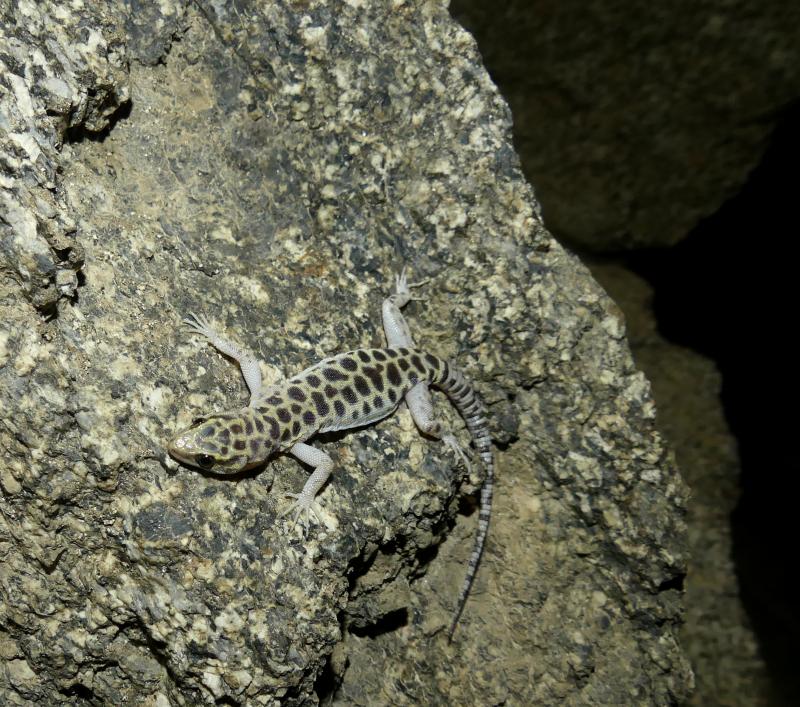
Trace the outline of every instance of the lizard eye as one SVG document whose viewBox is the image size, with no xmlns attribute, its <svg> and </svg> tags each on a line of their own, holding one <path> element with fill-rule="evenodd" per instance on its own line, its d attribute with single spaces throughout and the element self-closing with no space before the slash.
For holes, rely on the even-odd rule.
<svg viewBox="0 0 800 707">
<path fill-rule="evenodd" d="M 203 469 L 209 470 L 214 467 L 215 459 L 211 455 L 205 454 L 196 454 L 195 457 L 195 462 L 199 467 Z"/>
</svg>

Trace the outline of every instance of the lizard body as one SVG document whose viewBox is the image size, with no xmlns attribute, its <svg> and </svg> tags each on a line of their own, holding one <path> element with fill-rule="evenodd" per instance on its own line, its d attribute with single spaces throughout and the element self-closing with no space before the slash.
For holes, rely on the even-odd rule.
<svg viewBox="0 0 800 707">
<path fill-rule="evenodd" d="M 445 442 L 470 466 L 453 434 L 444 432 L 442 424 L 435 419 L 428 386 L 432 385 L 444 391 L 466 422 L 472 441 L 487 471 L 482 490 L 477 535 L 466 576 L 448 632 L 451 639 L 471 587 L 484 546 L 490 515 L 493 484 L 493 457 L 484 406 L 462 373 L 443 359 L 417 349 L 400 310 L 412 297 L 403 273 L 397 280 L 396 292 L 383 302 L 383 323 L 389 347 L 360 349 L 329 357 L 284 382 L 263 388 L 257 359 L 218 334 L 203 317 L 185 321 L 215 347 L 238 362 L 251 393 L 249 406 L 237 410 L 198 418 L 190 429 L 175 436 L 168 446 L 169 453 L 180 462 L 218 473 L 233 473 L 256 466 L 278 452 L 287 452 L 315 469 L 299 494 L 286 494 L 295 498 L 294 515 L 314 513 L 315 497 L 334 467 L 331 457 L 305 442 L 315 434 L 364 426 L 389 416 L 404 399 L 420 431 Z"/>
</svg>

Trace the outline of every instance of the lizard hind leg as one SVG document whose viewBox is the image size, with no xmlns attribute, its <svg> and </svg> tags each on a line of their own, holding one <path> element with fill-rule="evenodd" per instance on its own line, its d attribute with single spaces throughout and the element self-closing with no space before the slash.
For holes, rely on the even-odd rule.
<svg viewBox="0 0 800 707">
<path fill-rule="evenodd" d="M 406 402 L 417 427 L 425 434 L 440 440 L 447 445 L 464 464 L 468 471 L 471 472 L 471 464 L 462 447 L 453 433 L 443 431 L 443 424 L 433 416 L 433 407 L 430 392 L 427 386 L 427 382 L 423 381 L 411 388 L 405 395 Z"/>
</svg>

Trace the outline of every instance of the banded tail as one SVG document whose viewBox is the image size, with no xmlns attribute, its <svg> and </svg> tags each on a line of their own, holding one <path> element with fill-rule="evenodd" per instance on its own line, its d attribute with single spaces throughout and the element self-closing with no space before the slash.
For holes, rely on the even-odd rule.
<svg viewBox="0 0 800 707">
<path fill-rule="evenodd" d="M 485 545 L 491 513 L 494 477 L 494 465 L 485 406 L 461 371 L 446 363 L 437 370 L 436 378 L 430 382 L 445 393 L 464 419 L 471 436 L 474 447 L 480 456 L 486 470 L 486 477 L 482 487 L 477 532 L 466 574 L 454 613 L 447 632 L 448 642 L 452 641 L 453 635 L 471 589 Z"/>
</svg>

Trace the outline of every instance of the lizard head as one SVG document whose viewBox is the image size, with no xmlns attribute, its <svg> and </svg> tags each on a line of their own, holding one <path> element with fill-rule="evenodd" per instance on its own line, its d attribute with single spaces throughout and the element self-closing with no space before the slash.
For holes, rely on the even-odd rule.
<svg viewBox="0 0 800 707">
<path fill-rule="evenodd" d="M 263 445 L 263 436 L 253 436 L 253 422 L 246 410 L 239 413 L 224 413 L 195 419 L 191 427 L 187 430 L 176 435 L 168 445 L 168 453 L 179 462 L 205 470 L 221 474 L 233 474 L 256 465 L 265 459 L 271 450 Z"/>
</svg>

